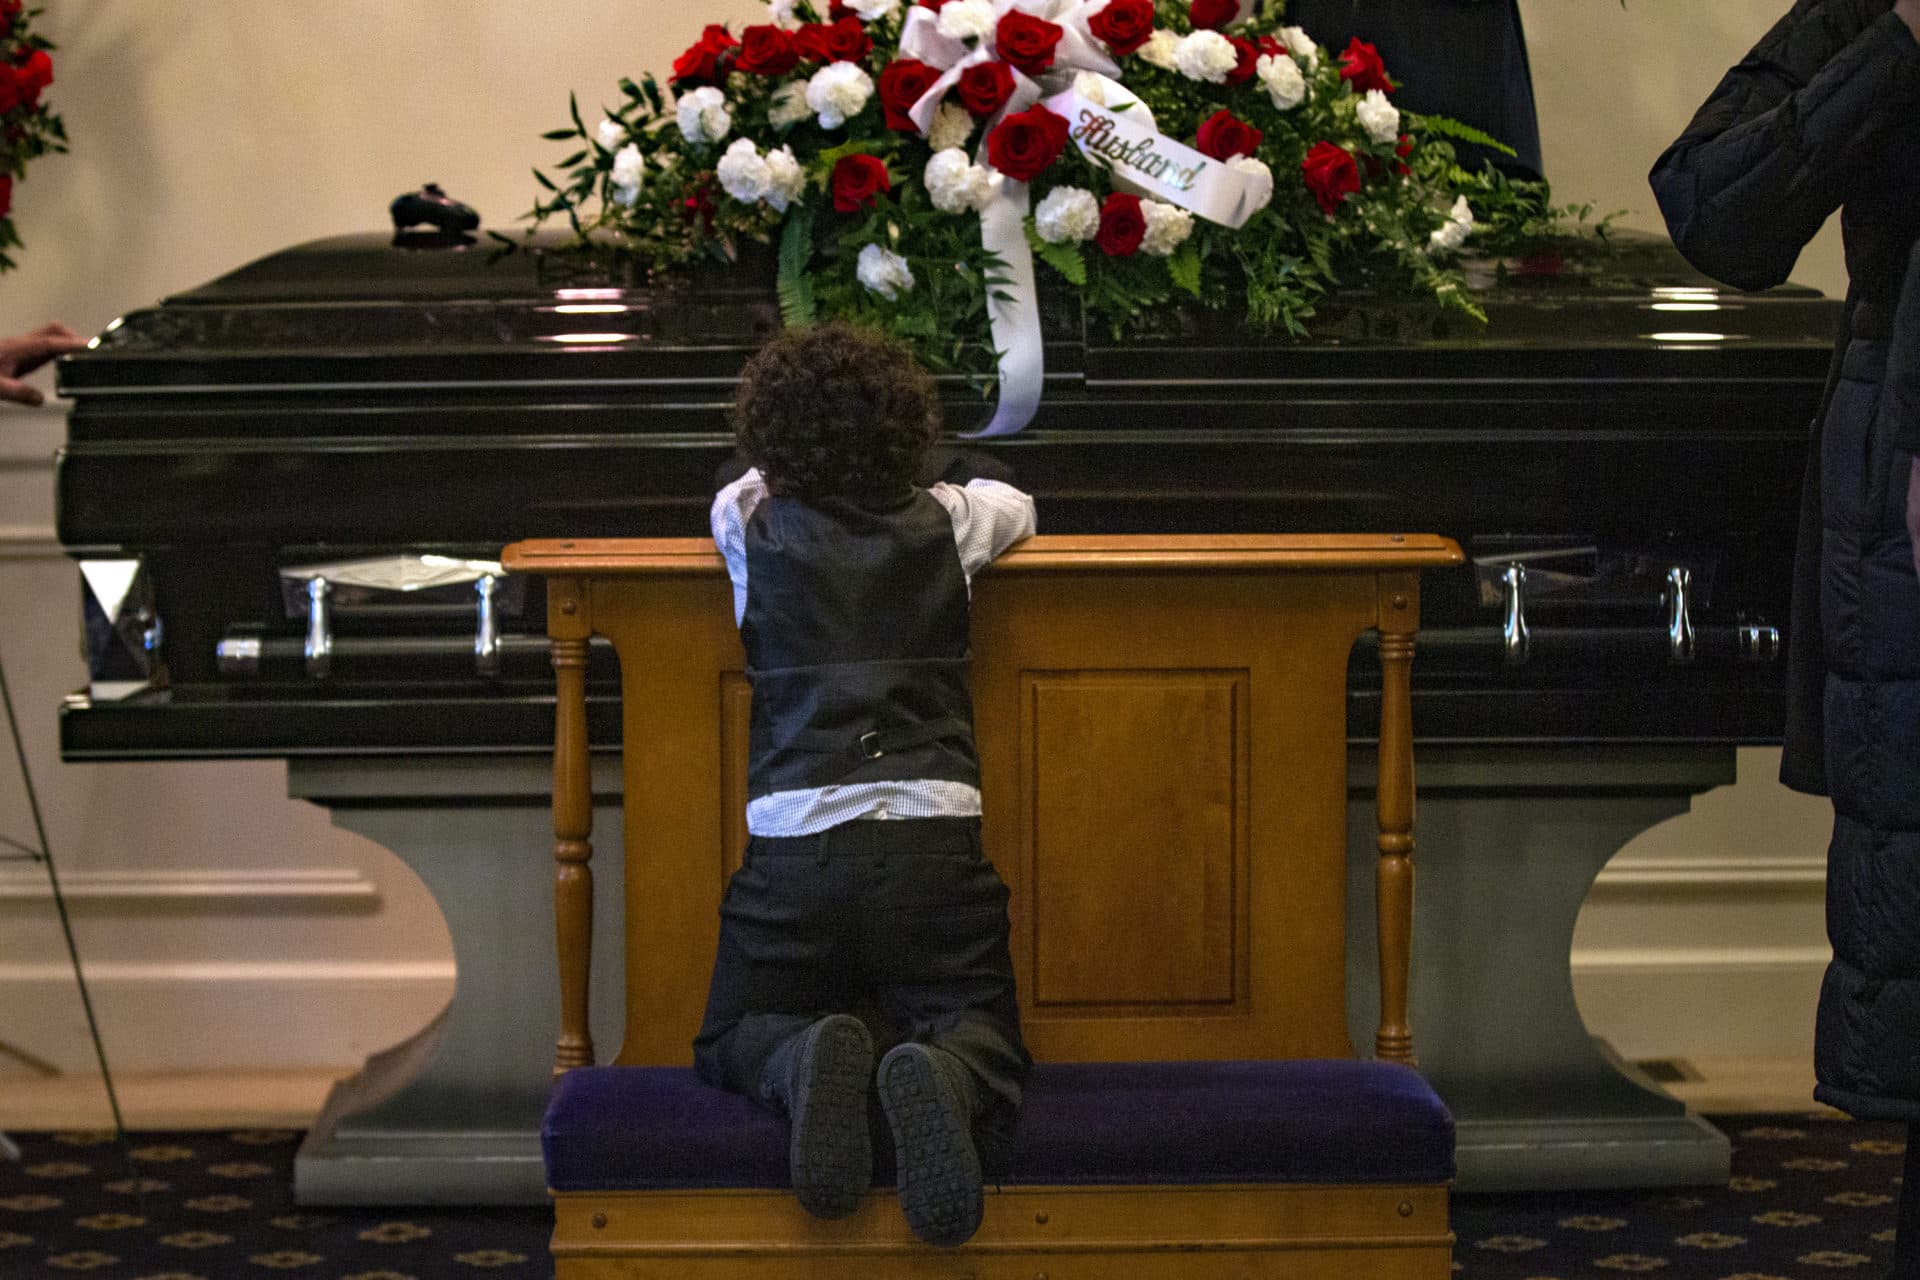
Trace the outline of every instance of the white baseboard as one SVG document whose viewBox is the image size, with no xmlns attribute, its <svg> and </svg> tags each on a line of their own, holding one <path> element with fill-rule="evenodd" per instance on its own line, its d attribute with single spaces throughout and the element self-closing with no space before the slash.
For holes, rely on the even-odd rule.
<svg viewBox="0 0 1920 1280">
<path fill-rule="evenodd" d="M 370 1055 L 412 1036 L 431 1022 L 452 996 L 455 969 L 451 963 L 200 963 L 87 965 L 88 988 L 113 1070 L 146 1073 L 357 1066 Z M 69 1073 L 93 1071 L 93 1054 L 72 973 L 59 964 L 0 965 L 0 1044 Z M 0 1082 L 23 1070 L 19 1059 L 0 1048 Z"/>
<path fill-rule="evenodd" d="M 1752 947 L 1690 951 L 1683 948 L 1573 954 L 1574 993 L 1587 1028 L 1629 1059 L 1680 1057 L 1811 1057 L 1814 1011 L 1829 952 L 1819 947 Z"/>
</svg>

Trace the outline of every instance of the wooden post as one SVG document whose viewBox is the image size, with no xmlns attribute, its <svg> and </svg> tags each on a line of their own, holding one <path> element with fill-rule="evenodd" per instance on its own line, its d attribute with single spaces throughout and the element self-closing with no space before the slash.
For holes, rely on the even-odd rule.
<svg viewBox="0 0 1920 1280">
<path fill-rule="evenodd" d="M 591 625 L 586 582 L 578 577 L 549 579 L 549 630 L 557 690 L 553 799 L 556 934 L 561 991 L 561 1028 L 556 1047 L 555 1074 L 595 1062 L 589 1021 L 589 996 L 594 888 L 591 866 L 592 792 L 586 720 L 585 683 Z"/>
<path fill-rule="evenodd" d="M 1386 573 L 1379 576 L 1379 652 L 1382 671 L 1382 695 L 1377 772 L 1378 852 L 1376 899 L 1380 980 L 1380 1022 L 1376 1037 L 1376 1055 L 1380 1060 L 1415 1064 L 1408 1005 L 1413 910 L 1414 786 L 1410 692 L 1410 678 L 1418 621 L 1418 575 L 1411 573 Z"/>
</svg>

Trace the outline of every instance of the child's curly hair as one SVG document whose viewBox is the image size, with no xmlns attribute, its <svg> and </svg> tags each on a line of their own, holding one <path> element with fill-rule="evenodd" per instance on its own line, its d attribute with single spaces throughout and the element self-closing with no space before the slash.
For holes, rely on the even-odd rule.
<svg viewBox="0 0 1920 1280">
<path fill-rule="evenodd" d="M 769 342 L 746 365 L 732 411 L 736 440 L 745 459 L 760 470 L 772 491 L 808 500 L 839 497 L 859 502 L 884 502 L 899 497 L 911 486 L 942 425 L 935 382 L 904 345 L 879 332 L 836 323 L 786 331 Z"/>
</svg>

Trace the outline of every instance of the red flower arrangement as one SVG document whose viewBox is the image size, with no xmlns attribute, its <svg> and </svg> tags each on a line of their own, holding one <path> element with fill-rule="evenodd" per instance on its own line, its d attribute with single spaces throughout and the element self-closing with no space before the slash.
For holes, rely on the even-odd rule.
<svg viewBox="0 0 1920 1280">
<path fill-rule="evenodd" d="M 1302 164 L 1306 185 L 1328 218 L 1334 216 L 1347 199 L 1360 190 L 1361 184 L 1358 166 L 1352 153 L 1332 142 L 1322 141 L 1309 150 Z"/>
<path fill-rule="evenodd" d="M 988 156 L 994 167 L 1009 177 L 1021 181 L 1031 181 L 1047 170 L 1060 156 L 1069 138 L 1070 126 L 1067 120 L 1043 106 L 1037 105 L 1025 111 L 1007 116 L 988 137 Z"/>
<path fill-rule="evenodd" d="M 7 251 L 21 244 L 10 217 L 15 183 L 25 175 L 27 163 L 42 155 L 67 151 L 63 122 L 43 104 L 43 94 L 55 82 L 50 42 L 32 32 L 31 23 L 39 10 L 27 11 L 20 0 L 0 0 L 0 273 L 16 265 Z"/>
</svg>

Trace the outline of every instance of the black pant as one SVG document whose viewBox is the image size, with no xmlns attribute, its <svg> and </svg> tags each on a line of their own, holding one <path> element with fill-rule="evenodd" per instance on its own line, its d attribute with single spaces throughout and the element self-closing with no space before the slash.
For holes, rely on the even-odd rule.
<svg viewBox="0 0 1920 1280">
<path fill-rule="evenodd" d="M 940 1047 L 966 1063 L 976 1078 L 981 1105 L 974 1129 L 983 1164 L 990 1172 L 1006 1165 L 1030 1059 L 1021 1040 L 1009 948 L 1008 889 L 982 852 L 977 818 L 852 822 L 806 837 L 750 838 L 744 865 L 732 878 L 721 907 L 722 925 L 705 1018 L 695 1043 L 695 1066 L 706 1083 L 773 1105 L 761 1074 L 776 1045 L 826 1013 L 877 1011 L 885 1021 L 875 1032 L 881 1045 L 905 1039 Z"/>
</svg>

